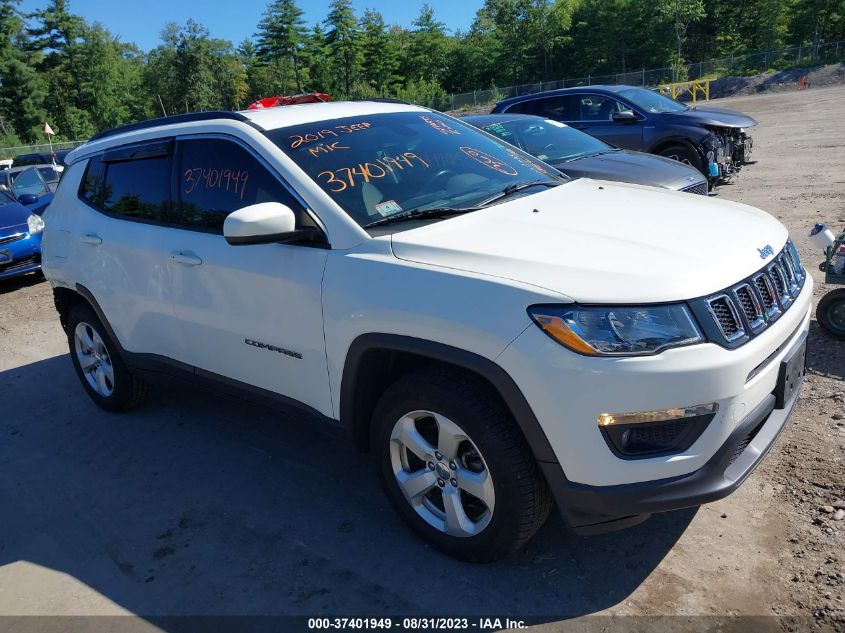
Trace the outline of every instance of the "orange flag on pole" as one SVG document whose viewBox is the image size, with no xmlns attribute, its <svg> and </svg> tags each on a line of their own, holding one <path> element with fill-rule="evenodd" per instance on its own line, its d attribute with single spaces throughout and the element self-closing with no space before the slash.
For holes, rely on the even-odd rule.
<svg viewBox="0 0 845 633">
<path fill-rule="evenodd" d="M 50 126 L 49 123 L 45 122 L 44 127 L 44 134 L 48 136 L 52 136 L 56 134 L 55 133 Z"/>
</svg>

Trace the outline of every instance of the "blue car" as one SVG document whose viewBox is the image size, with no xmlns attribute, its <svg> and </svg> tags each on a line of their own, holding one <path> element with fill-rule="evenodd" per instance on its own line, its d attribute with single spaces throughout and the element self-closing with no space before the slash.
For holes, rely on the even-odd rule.
<svg viewBox="0 0 845 633">
<path fill-rule="evenodd" d="M 740 112 L 706 105 L 689 106 L 643 88 L 623 85 L 599 86 L 593 85 L 519 96 L 498 102 L 491 113 L 530 114 L 565 123 L 619 148 L 651 153 L 682 162 L 699 170 L 712 184 L 730 179 L 750 160 L 752 140 L 747 131 L 758 124 L 754 119 Z"/>
<path fill-rule="evenodd" d="M 53 198 L 54 194 L 61 176 L 61 168 L 57 168 L 51 165 L 38 165 L 29 167 L 14 167 L 0 171 L 0 188 L 10 192 L 16 197 L 17 201 L 33 213 L 41 216 Z"/>
<path fill-rule="evenodd" d="M 44 223 L 40 216 L 35 214 L 17 201 L 15 197 L 8 192 L 0 191 L 0 280 L 37 271 L 41 268 L 41 245 Z"/>
</svg>

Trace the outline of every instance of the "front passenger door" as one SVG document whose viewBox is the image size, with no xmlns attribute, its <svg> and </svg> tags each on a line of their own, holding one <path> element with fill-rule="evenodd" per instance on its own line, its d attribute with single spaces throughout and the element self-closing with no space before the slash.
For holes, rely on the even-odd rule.
<svg viewBox="0 0 845 633">
<path fill-rule="evenodd" d="M 179 139 L 176 179 L 180 233 L 174 253 L 174 310 L 181 329 L 183 361 L 205 371 L 290 397 L 330 416 L 332 412 L 328 385 L 321 301 L 321 283 L 328 250 L 322 247 L 292 244 L 228 245 L 221 232 L 227 214 L 252 204 L 274 201 L 290 206 L 298 216 L 297 227 L 314 224 L 300 201 L 252 149 L 232 137 L 216 136 Z"/>
<path fill-rule="evenodd" d="M 571 121 L 571 125 L 591 135 L 617 147 L 634 150 L 641 150 L 643 125 L 641 117 L 632 121 L 615 121 L 613 115 L 617 113 L 630 110 L 628 106 L 613 98 L 605 95 L 591 94 L 578 94 L 574 117 L 578 118 Z"/>
</svg>

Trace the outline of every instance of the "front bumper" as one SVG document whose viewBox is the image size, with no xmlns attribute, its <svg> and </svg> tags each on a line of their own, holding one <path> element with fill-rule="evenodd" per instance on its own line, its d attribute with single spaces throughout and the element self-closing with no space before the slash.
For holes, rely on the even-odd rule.
<svg viewBox="0 0 845 633">
<path fill-rule="evenodd" d="M 644 520 L 654 513 L 696 506 L 726 497 L 738 488 L 766 456 L 783 429 L 800 395 L 797 389 L 781 410 L 776 408 L 775 394 L 768 394 L 758 406 L 741 420 L 724 444 L 701 468 L 686 475 L 660 480 L 611 486 L 592 486 L 574 483 L 561 476 L 560 467 L 555 464 L 541 463 L 547 478 L 552 484 L 552 491 L 571 528 L 578 534 L 597 534 L 631 526 Z M 805 334 L 795 345 L 805 345 Z"/>
<path fill-rule="evenodd" d="M 496 359 L 523 392 L 554 454 L 553 459 L 537 456 L 567 522 L 576 532 L 605 531 L 638 522 L 651 513 L 688 507 L 726 496 L 739 486 L 769 449 L 794 405 L 794 397 L 775 410 L 772 402 L 782 362 L 806 337 L 811 316 L 813 284 L 809 277 L 790 308 L 761 333 L 737 349 L 727 349 L 711 343 L 672 349 L 655 356 L 617 359 L 584 357 L 570 352 L 533 326 L 528 328 Z M 719 412 L 687 450 L 674 454 L 625 460 L 612 453 L 597 424 L 597 416 L 604 412 L 648 411 L 718 402 Z M 736 452 L 752 429 L 757 431 L 749 445 Z"/>
<path fill-rule="evenodd" d="M 42 232 L 34 235 L 28 234 L 23 238 L 10 243 L 0 244 L 0 253 L 5 254 L 0 259 L 0 279 L 4 279 L 14 277 L 36 271 L 41 268 L 41 250 Z"/>
</svg>

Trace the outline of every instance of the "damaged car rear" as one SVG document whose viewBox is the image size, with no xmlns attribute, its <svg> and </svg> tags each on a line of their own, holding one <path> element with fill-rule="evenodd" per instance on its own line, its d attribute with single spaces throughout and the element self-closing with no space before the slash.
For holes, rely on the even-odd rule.
<svg viewBox="0 0 845 633">
<path fill-rule="evenodd" d="M 496 104 L 492 113 L 517 113 L 532 114 L 566 123 L 617 147 L 648 152 L 674 159 L 692 166 L 704 174 L 712 185 L 731 180 L 750 159 L 753 142 L 748 130 L 758 125 L 754 119 L 740 112 L 706 105 L 690 106 L 643 88 L 621 85 L 569 88 L 507 99 Z"/>
</svg>

